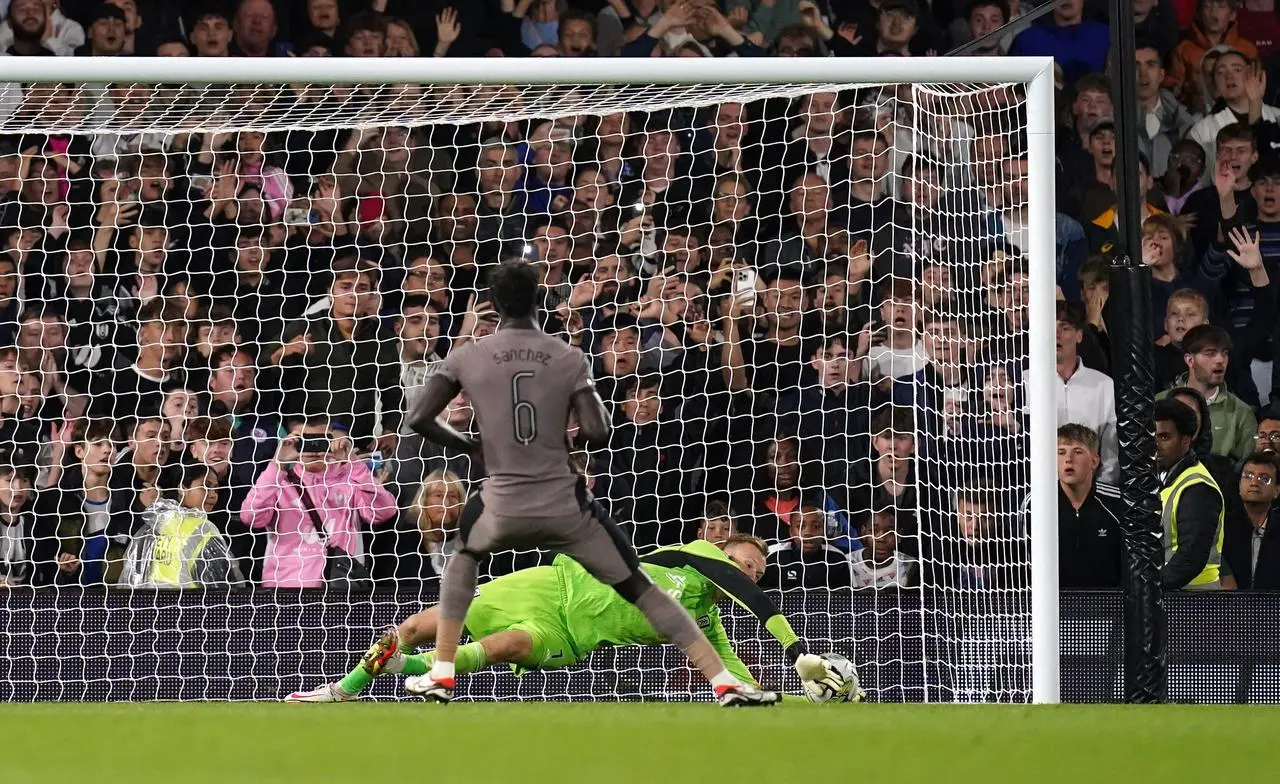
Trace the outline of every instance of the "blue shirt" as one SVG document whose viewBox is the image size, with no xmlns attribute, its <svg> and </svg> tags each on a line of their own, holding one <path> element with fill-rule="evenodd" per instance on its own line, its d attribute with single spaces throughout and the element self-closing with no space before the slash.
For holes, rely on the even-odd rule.
<svg viewBox="0 0 1280 784">
<path fill-rule="evenodd" d="M 1033 25 L 1016 37 L 1009 54 L 1016 56 L 1051 56 L 1063 70 L 1066 85 L 1070 85 L 1086 73 L 1103 71 L 1110 46 L 1110 34 L 1108 26 L 1099 22 L 1086 20 L 1077 25 L 1061 26 L 1052 23 Z"/>
</svg>

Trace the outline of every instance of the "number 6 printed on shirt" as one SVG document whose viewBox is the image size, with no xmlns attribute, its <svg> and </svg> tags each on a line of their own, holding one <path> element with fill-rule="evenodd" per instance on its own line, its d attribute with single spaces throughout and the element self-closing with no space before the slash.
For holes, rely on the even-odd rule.
<svg viewBox="0 0 1280 784">
<path fill-rule="evenodd" d="M 514 434 L 517 441 L 523 445 L 527 445 L 533 442 L 537 437 L 537 414 L 535 406 L 529 401 L 524 399 L 521 393 L 521 381 L 527 378 L 532 379 L 536 374 L 532 371 L 522 371 L 513 374 L 512 379 L 513 416 Z"/>
</svg>

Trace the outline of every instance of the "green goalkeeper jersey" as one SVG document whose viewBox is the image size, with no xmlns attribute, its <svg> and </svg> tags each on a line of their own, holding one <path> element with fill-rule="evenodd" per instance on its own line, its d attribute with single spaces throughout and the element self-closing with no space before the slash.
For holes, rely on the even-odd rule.
<svg viewBox="0 0 1280 784">
<path fill-rule="evenodd" d="M 743 680 L 756 682 L 732 649 L 716 604 L 726 597 L 753 613 L 777 640 L 792 660 L 803 652 L 802 643 L 771 599 L 753 582 L 715 544 L 700 540 L 684 545 L 659 549 L 641 558 L 642 567 L 658 587 L 676 599 L 696 620 L 731 672 Z M 576 654 L 581 658 L 601 645 L 654 645 L 666 642 L 653 629 L 640 611 L 611 588 L 601 584 L 570 558 L 558 555 L 552 566 L 559 572 L 566 626 Z"/>
</svg>

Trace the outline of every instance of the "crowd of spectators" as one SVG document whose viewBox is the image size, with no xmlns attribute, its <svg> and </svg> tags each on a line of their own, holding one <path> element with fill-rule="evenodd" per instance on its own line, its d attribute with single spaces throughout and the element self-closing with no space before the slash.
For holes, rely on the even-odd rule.
<svg viewBox="0 0 1280 784">
<path fill-rule="evenodd" d="M 444 354 L 497 328 L 484 288 L 487 267 L 517 258 L 537 265 L 544 285 L 544 327 L 588 352 L 615 426 L 609 447 L 574 455 L 594 494 L 642 548 L 749 531 L 772 542 L 764 584 L 773 587 L 1026 586 L 1027 262 L 1028 188 L 1024 93 L 1018 85 L 995 85 L 957 96 L 890 85 L 705 106 L 471 123 L 338 128 L 315 125 L 329 107 L 385 98 L 385 90 L 281 86 L 269 105 L 250 90 L 243 113 L 305 104 L 311 125 L 278 130 L 68 133 L 62 128 L 176 98 L 166 85 L 8 85 L 0 93 L 0 126 L 44 125 L 48 132 L 0 135 L 0 586 L 111 583 L 148 507 L 163 496 L 205 512 L 229 540 L 246 578 L 267 588 L 323 585 L 326 546 L 360 557 L 376 580 L 436 578 L 453 550 L 464 502 L 484 478 L 483 465 L 429 443 L 403 426 L 404 413 Z M 1064 586 L 1119 585 L 1116 418 L 1108 350 L 1107 257 L 1131 251 L 1151 267 L 1158 383 L 1194 406 L 1202 456 L 1228 496 L 1225 560 L 1239 587 L 1280 587 L 1280 548 L 1273 544 L 1280 420 L 1271 410 L 1280 250 L 1280 82 L 1280 17 L 1269 0 L 1133 0 L 1137 62 L 1109 63 L 1109 27 L 1100 2 L 1062 0 L 1040 21 L 980 46 L 976 55 L 1052 55 L 1059 67 L 1056 238 L 1059 501 Z M 939 56 L 1028 12 L 1020 0 L 247 0 L 195 4 L 167 0 L 0 0 L 0 50 L 10 56 L 271 57 L 690 57 Z M 1143 244 L 1126 252 L 1116 225 L 1114 110 L 1131 111 L 1142 151 Z M 1140 107 L 1112 106 L 1111 75 L 1136 68 Z M 495 555 L 491 575 L 538 562 L 538 553 Z M 477 87 L 470 99 L 521 105 L 519 91 Z M 460 430 L 475 426 L 463 395 L 444 414 Z"/>
</svg>

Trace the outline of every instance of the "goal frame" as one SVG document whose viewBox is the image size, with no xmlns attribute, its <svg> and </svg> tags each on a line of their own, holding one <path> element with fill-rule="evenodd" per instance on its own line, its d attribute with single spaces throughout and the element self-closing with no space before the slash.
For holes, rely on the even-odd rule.
<svg viewBox="0 0 1280 784">
<path fill-rule="evenodd" d="M 768 84 L 1017 83 L 1025 84 L 1028 128 L 1029 247 L 1023 248 L 1031 270 L 1030 282 L 1027 398 L 1034 425 L 1030 429 L 1030 504 L 1032 702 L 1059 703 L 1060 640 L 1055 428 L 1038 425 L 1055 409 L 1055 223 L 1054 82 L 1053 59 L 1046 57 L 900 58 L 758 58 L 669 59 L 597 58 L 587 68 L 573 59 L 541 58 L 270 58 L 13 58 L 6 58 L 3 82 L 16 83 L 264 84 L 311 83 L 355 84 L 594 85 Z"/>
</svg>

